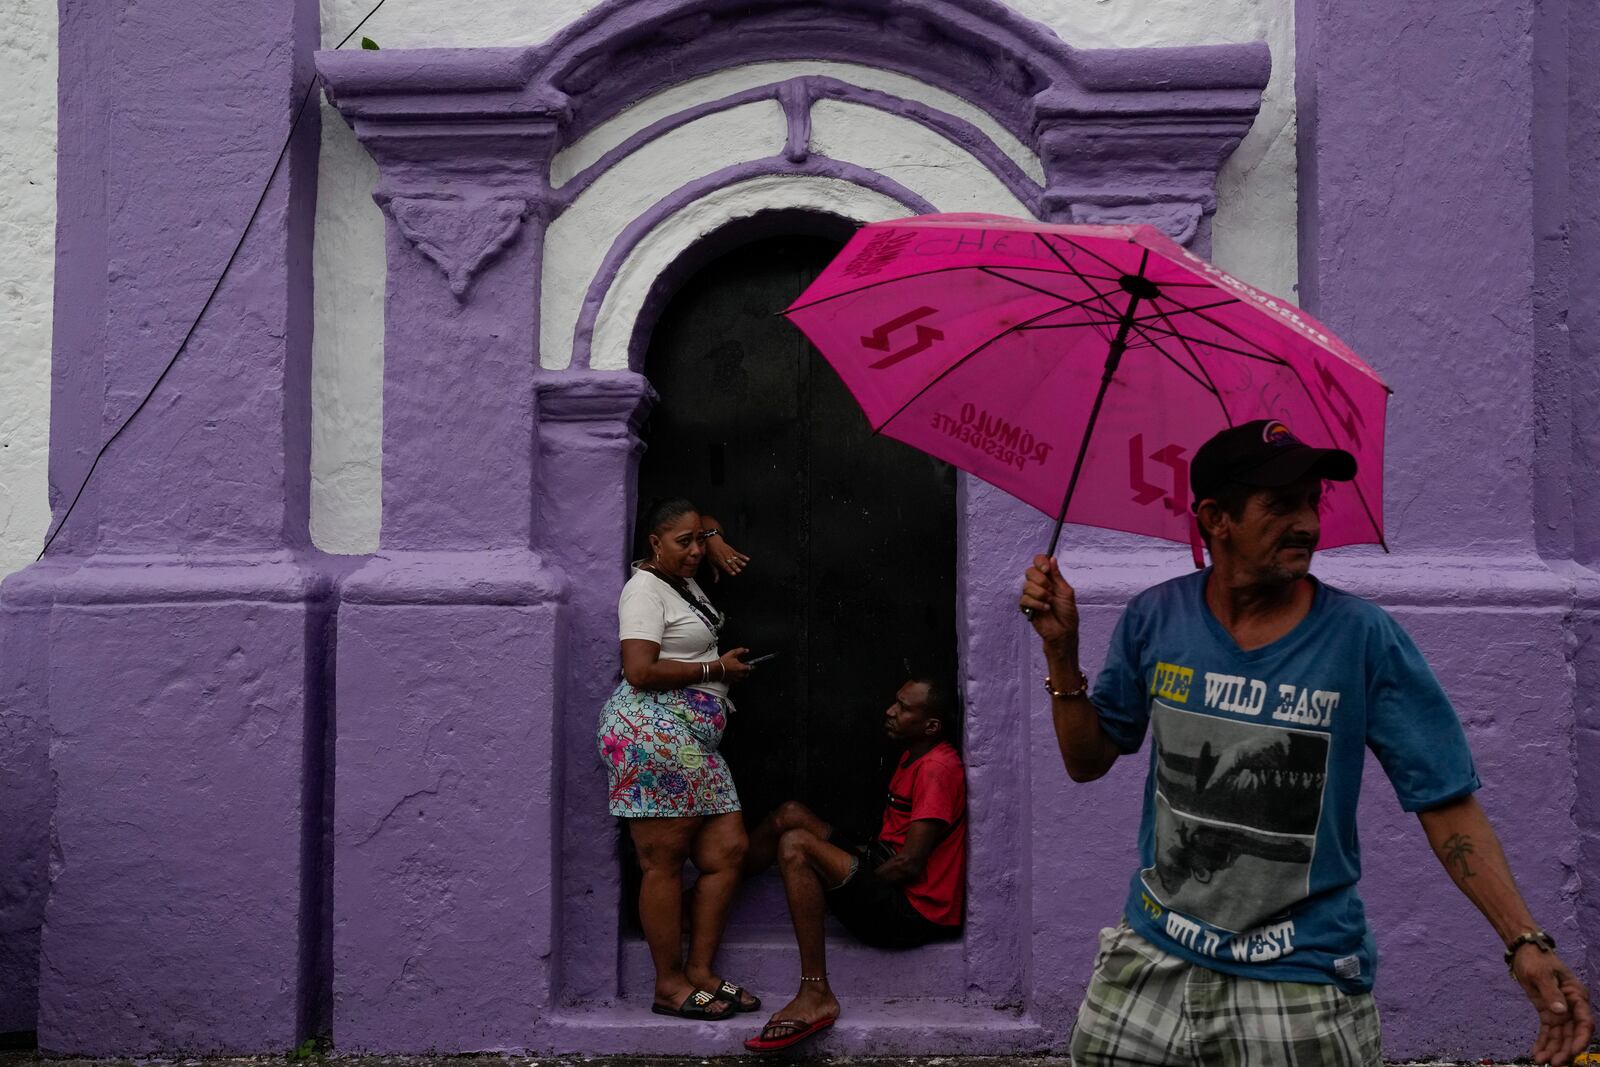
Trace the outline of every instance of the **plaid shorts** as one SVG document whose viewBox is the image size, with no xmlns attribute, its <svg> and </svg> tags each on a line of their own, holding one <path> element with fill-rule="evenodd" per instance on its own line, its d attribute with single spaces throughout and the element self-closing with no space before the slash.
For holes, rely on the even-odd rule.
<svg viewBox="0 0 1600 1067">
<path fill-rule="evenodd" d="M 1208 970 L 1160 950 L 1133 932 L 1125 921 L 1116 928 L 1103 930 L 1093 974 L 1072 1035 L 1071 1054 L 1074 1067 L 1131 1067 L 1139 1065 L 1322 1067 L 1382 1067 L 1379 1019 L 1371 993 L 1351 995 L 1332 985 L 1247 979 Z"/>
</svg>

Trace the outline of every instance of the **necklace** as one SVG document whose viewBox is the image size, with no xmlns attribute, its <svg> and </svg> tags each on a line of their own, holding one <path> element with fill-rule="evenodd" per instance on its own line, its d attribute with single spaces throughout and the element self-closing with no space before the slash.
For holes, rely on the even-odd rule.
<svg viewBox="0 0 1600 1067">
<path fill-rule="evenodd" d="M 640 569 L 648 571 L 669 585 L 685 602 L 696 616 L 707 626 L 713 637 L 713 649 L 722 627 L 726 621 L 726 617 L 709 604 L 697 597 L 689 587 L 686 580 L 681 577 L 663 572 L 652 563 L 641 564 Z"/>
</svg>

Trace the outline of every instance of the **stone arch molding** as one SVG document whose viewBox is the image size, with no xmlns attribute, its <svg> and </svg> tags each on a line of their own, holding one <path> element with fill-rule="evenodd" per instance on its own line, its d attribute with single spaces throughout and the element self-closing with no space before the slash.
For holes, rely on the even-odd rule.
<svg viewBox="0 0 1600 1067">
<path fill-rule="evenodd" d="M 555 220 L 626 160 L 694 125 L 765 99 L 782 111 L 782 143 L 769 155 L 798 167 L 817 154 L 811 125 L 819 107 L 847 104 L 920 125 L 971 156 L 1030 213 L 1056 221 L 1152 221 L 1181 241 L 1206 243 L 1217 167 L 1247 131 L 1270 67 L 1265 45 L 1116 50 L 1073 49 L 1044 28 L 989 0 L 867 0 L 847 6 L 808 0 L 615 0 L 598 8 L 543 45 L 527 48 L 321 53 L 318 61 L 333 100 L 380 165 L 384 179 L 376 197 L 409 248 L 435 265 L 458 302 L 468 302 L 474 279 L 493 263 L 530 217 Z M 673 92 L 741 68 L 796 66 L 823 72 L 780 77 L 719 96 L 669 100 Z M 849 78 L 849 67 L 925 87 L 921 99 Z M 667 104 L 656 119 L 629 128 L 630 116 L 649 116 L 652 100 Z M 608 124 L 627 131 L 607 144 Z"/>
</svg>

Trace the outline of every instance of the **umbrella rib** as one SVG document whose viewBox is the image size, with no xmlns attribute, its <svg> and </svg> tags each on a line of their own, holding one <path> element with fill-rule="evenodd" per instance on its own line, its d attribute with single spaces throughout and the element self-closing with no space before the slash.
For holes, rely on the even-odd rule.
<svg viewBox="0 0 1600 1067">
<path fill-rule="evenodd" d="M 1216 384 L 1209 371 L 1186 337 L 1180 334 L 1172 334 L 1183 345 L 1192 360 L 1211 386 L 1211 391 L 1218 401 L 1225 421 L 1229 426 L 1233 426 L 1233 421 L 1220 389 Z"/>
<path fill-rule="evenodd" d="M 1310 407 L 1314 411 L 1331 441 L 1336 441 L 1326 418 L 1305 380 L 1294 366 L 1285 364 L 1294 376 L 1310 403 Z M 1352 479 L 1350 483 L 1354 489 L 1380 545 L 1385 552 L 1389 551 L 1385 538 L 1358 482 Z"/>
<path fill-rule="evenodd" d="M 1171 303 L 1177 304 L 1181 310 L 1177 312 L 1158 311 L 1151 315 L 1138 317 L 1135 321 L 1147 321 L 1157 318 L 1169 318 L 1174 315 L 1187 313 L 1196 314 L 1203 311 L 1239 303 L 1238 298 L 1229 298 L 1215 303 L 1190 307 L 1168 297 L 1158 296 L 1151 301 L 1165 299 Z"/>
<path fill-rule="evenodd" d="M 1264 355 L 1270 356 L 1262 346 L 1239 334 L 1236 330 L 1196 309 L 1189 308 L 1180 301 L 1169 297 L 1168 301 L 1187 311 L 1193 312 L 1196 317 L 1235 338 L 1244 344 L 1251 345 Z"/>
<path fill-rule="evenodd" d="M 786 314 L 809 309 L 840 298 L 858 294 L 868 290 L 918 278 L 922 278 L 939 274 L 963 271 L 983 271 L 984 267 L 977 265 L 963 265 L 933 269 L 868 283 L 852 289 L 822 297 L 801 305 L 792 305 L 781 313 Z"/>
<path fill-rule="evenodd" d="M 1111 262 L 1088 247 L 1079 244 L 1069 238 L 1062 237 L 1061 240 L 1082 252 L 1091 256 L 1106 266 L 1110 270 L 1118 272 L 1119 277 L 1127 272 L 1116 264 Z M 1144 249 L 1145 259 L 1141 263 L 1140 276 L 1143 276 L 1144 264 L 1148 260 L 1149 248 Z"/>
<path fill-rule="evenodd" d="M 1063 310 L 1082 306 L 1087 301 L 1083 299 L 1073 299 L 1001 273 L 996 268 L 984 267 L 977 267 L 978 271 L 1037 293 L 1063 301 L 1063 307 L 1056 310 Z M 1090 290 L 1097 298 L 1101 295 L 1090 285 Z M 1060 278 L 1060 272 L 1050 271 L 1051 276 Z"/>
<path fill-rule="evenodd" d="M 1143 330 L 1136 324 L 1132 329 L 1143 337 L 1149 346 L 1170 362 L 1173 366 L 1192 380 L 1204 390 L 1216 394 L 1217 392 L 1215 385 L 1202 378 L 1186 367 L 1156 341 L 1144 335 Z"/>
<path fill-rule="evenodd" d="M 1028 266 L 1007 264 L 1001 267 L 977 267 L 983 270 L 1004 270 L 1022 272 L 1035 272 L 1058 275 L 1062 272 L 1051 267 Z M 1204 282 L 1187 282 L 1162 281 L 1153 283 L 1163 289 L 1170 287 L 1189 287 L 1215 290 L 1215 284 Z M 1080 277 L 1112 282 L 1120 282 L 1121 275 L 1113 277 L 1090 274 L 1079 271 Z"/>
<path fill-rule="evenodd" d="M 1099 293 L 1094 286 L 1089 284 L 1087 279 L 1082 272 L 1061 255 L 1060 251 L 1047 241 L 1044 241 L 1045 247 L 1052 252 L 1063 266 L 1077 277 L 1106 305 L 1106 309 L 1120 320 L 1122 311 L 1112 303 L 1109 296 Z M 1113 269 L 1118 269 L 1113 265 L 1108 265 Z"/>
<path fill-rule="evenodd" d="M 1119 325 L 1118 321 L 1113 319 L 1099 320 L 1084 319 L 1080 321 L 1057 323 L 1046 323 L 1042 324 L 1016 327 L 1017 332 L 1030 332 L 1083 327 L 1084 326 L 1098 326 L 1113 327 Z M 1055 311 L 1072 310 L 1069 308 L 1060 308 Z"/>
<path fill-rule="evenodd" d="M 1147 323 L 1143 327 L 1165 335 L 1258 361 L 1278 365 L 1287 365 L 1286 361 L 1279 357 L 1252 352 L 1197 337 L 1188 336 L 1175 329 L 1166 329 Z"/>
<path fill-rule="evenodd" d="M 1084 309 L 1085 299 L 1072 299 L 1006 275 L 993 268 L 977 268 L 982 272 L 1032 291 L 1063 302 L 1061 307 L 1056 308 L 1051 314 L 1063 311 Z M 1015 328 L 1020 332 L 1041 328 L 1067 328 L 1083 326 L 1094 327 L 1100 326 L 1111 327 L 1118 325 L 1117 320 L 1098 320 L 1085 318 L 1077 322 L 1052 324 L 1044 326 L 1028 326 Z M 1103 299 L 1093 286 L 1089 286 L 1090 292 L 1098 299 Z M 1063 277 L 1060 271 L 1049 271 L 1051 277 Z"/>
<path fill-rule="evenodd" d="M 1002 331 L 971 350 L 942 371 L 903 403 L 899 408 L 873 427 L 873 433 L 878 433 L 932 388 L 979 353 L 1002 338 L 1048 315 L 1056 313 L 1059 309 L 1054 309 Z"/>
</svg>

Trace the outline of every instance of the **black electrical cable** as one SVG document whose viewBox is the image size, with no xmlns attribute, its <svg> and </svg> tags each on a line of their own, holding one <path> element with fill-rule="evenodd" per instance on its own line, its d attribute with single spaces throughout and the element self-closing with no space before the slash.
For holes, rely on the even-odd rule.
<svg viewBox="0 0 1600 1067">
<path fill-rule="evenodd" d="M 309 104 L 321 85 L 321 75 L 314 72 L 310 84 L 296 112 L 289 131 L 255 205 L 246 221 L 238 239 L 213 286 L 180 343 L 141 401 L 100 447 L 67 507 L 46 540 L 35 562 L 41 560 L 65 526 L 102 458 L 111 446 L 148 404 L 185 349 L 214 300 L 236 259 L 260 211 L 304 117 Z M 333 50 L 341 49 L 387 1 L 379 0 Z"/>
</svg>

